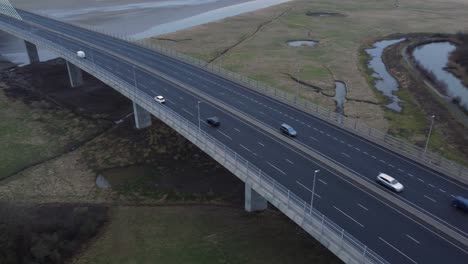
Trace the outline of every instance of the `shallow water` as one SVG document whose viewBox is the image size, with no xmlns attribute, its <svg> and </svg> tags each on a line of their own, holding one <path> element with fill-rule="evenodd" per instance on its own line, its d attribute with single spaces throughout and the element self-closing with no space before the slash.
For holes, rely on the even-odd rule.
<svg viewBox="0 0 468 264">
<path fill-rule="evenodd" d="M 114 34 L 130 36 L 137 38 L 146 38 L 183 29 L 224 18 L 286 2 L 291 0 L 169 0 L 150 1 L 114 0 L 87 0 L 73 1 L 51 0 L 17 0 L 12 3 L 17 7 L 26 10 L 43 14 L 67 22 L 85 26 L 92 26 Z M 0 31 L 0 53 L 5 58 L 20 65 L 29 63 L 23 41 Z M 53 53 L 38 47 L 41 62 L 58 57 Z"/>
<path fill-rule="evenodd" d="M 289 41 L 287 42 L 289 46 L 297 47 L 306 46 L 312 47 L 318 44 L 318 41 L 304 40 L 300 40 L 302 41 Z"/>
<path fill-rule="evenodd" d="M 437 42 L 435 43 L 431 43 L 419 46 L 413 52 L 414 58 L 427 70 L 433 72 L 438 80 L 446 84 L 447 88 L 446 92 L 449 97 L 453 98 L 457 97 L 460 98 L 460 105 L 464 108 L 468 110 L 468 87 L 465 87 L 459 78 L 444 69 L 447 65 L 450 53 L 455 50 L 456 46 L 448 42 Z"/>
<path fill-rule="evenodd" d="M 374 43 L 374 48 L 365 50 L 372 57 L 368 65 L 373 71 L 372 76 L 378 79 L 374 84 L 377 89 L 385 96 L 390 99 L 391 103 L 385 106 L 388 108 L 397 112 L 400 112 L 402 109 L 400 105 L 401 100 L 397 96 L 392 93 L 399 90 L 398 82 L 396 80 L 388 71 L 382 59 L 384 49 L 390 46 L 405 40 L 404 37 L 400 39 L 390 40 L 385 40 Z"/>
<path fill-rule="evenodd" d="M 336 103 L 336 109 L 335 111 L 340 114 L 344 114 L 344 104 L 346 101 L 347 88 L 345 83 L 341 81 L 335 81 L 335 94 L 334 99 Z"/>
</svg>

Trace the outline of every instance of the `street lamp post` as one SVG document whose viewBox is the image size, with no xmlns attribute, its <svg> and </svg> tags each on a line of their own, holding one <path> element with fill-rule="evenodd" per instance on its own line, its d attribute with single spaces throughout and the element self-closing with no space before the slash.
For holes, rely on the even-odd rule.
<svg viewBox="0 0 468 264">
<path fill-rule="evenodd" d="M 310 207 L 310 216 L 312 213 L 313 204 L 315 193 L 315 188 L 316 174 L 321 171 L 319 170 L 318 169 L 314 171 L 313 183 L 312 190 L 311 202 Z"/>
<path fill-rule="evenodd" d="M 426 153 L 428 146 L 432 130 L 434 122 L 435 115 L 432 115 L 431 118 L 431 123 L 430 130 L 429 130 L 425 146 L 424 151 L 424 153 Z"/>
<path fill-rule="evenodd" d="M 198 123 L 199 133 L 201 130 L 201 126 L 200 111 L 200 105 L 201 101 L 199 101 L 197 102 L 198 118 Z"/>
</svg>

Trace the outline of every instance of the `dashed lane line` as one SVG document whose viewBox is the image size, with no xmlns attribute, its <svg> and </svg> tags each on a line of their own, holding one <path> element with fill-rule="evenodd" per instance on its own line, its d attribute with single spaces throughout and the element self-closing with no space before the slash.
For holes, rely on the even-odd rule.
<svg viewBox="0 0 468 264">
<path fill-rule="evenodd" d="M 311 139 L 318 142 L 318 139 L 314 138 L 315 137 L 310 136 Z"/>
<path fill-rule="evenodd" d="M 424 195 L 424 197 L 432 201 L 433 202 L 438 202 L 436 200 L 428 196 Z"/>
<path fill-rule="evenodd" d="M 286 173 L 272 164 L 269 162 L 266 163 L 268 164 L 275 169 L 281 173 L 285 175 L 286 175 Z"/>
<path fill-rule="evenodd" d="M 335 206 L 333 206 L 336 210 L 342 213 L 342 214 L 346 216 L 357 224 L 363 228 L 364 228 L 364 225 L 363 225 L 359 222 L 344 212 Z"/>
<path fill-rule="evenodd" d="M 238 133 L 239 132 L 241 131 L 237 128 L 234 128 L 234 131 L 235 129 Z"/>
<path fill-rule="evenodd" d="M 260 146 L 265 147 L 265 145 L 263 143 L 259 142 L 257 142 Z"/>
<path fill-rule="evenodd" d="M 294 163 L 288 159 L 285 159 L 287 162 L 294 165 Z"/>
<path fill-rule="evenodd" d="M 193 117 L 195 115 L 184 108 L 182 108 L 182 112 L 183 111 L 187 113 Z"/>
<path fill-rule="evenodd" d="M 257 154 L 243 145 L 241 144 L 239 144 L 240 146 L 252 154 L 256 156 L 257 156 Z"/>
<path fill-rule="evenodd" d="M 363 209 L 367 211 L 368 211 L 368 208 L 367 208 L 362 205 L 358 203 L 357 205 Z"/>
<path fill-rule="evenodd" d="M 232 140 L 232 138 L 226 134 L 218 130 L 216 130 L 216 131 L 224 136 L 229 139 Z"/>
<path fill-rule="evenodd" d="M 320 179 L 317 180 L 325 185 L 328 185 L 326 182 Z"/>
<path fill-rule="evenodd" d="M 406 234 L 407 237 L 418 244 L 420 244 L 420 242 L 412 237 L 410 235 Z"/>
<path fill-rule="evenodd" d="M 411 258 L 395 247 L 385 240 L 383 238 L 379 237 L 379 239 L 392 248 L 402 255 L 408 259 L 412 262 L 416 264 L 418 263 Z"/>
</svg>

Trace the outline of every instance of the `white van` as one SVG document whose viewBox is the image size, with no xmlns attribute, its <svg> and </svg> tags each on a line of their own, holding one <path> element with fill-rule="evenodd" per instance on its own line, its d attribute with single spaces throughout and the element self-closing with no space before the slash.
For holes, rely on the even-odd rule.
<svg viewBox="0 0 468 264">
<path fill-rule="evenodd" d="M 83 59 L 86 58 L 85 52 L 80 50 L 81 51 L 78 51 L 76 52 L 77 56 L 78 57 Z"/>
</svg>

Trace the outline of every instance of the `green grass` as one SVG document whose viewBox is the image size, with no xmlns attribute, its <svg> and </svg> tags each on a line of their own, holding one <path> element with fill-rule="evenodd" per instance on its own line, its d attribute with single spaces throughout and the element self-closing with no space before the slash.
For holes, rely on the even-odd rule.
<svg viewBox="0 0 468 264">
<path fill-rule="evenodd" d="M 275 214 L 259 215 L 248 215 L 239 209 L 212 207 L 195 207 L 120 207 L 112 208 L 110 214 L 111 221 L 103 234 L 74 262 L 78 264 L 92 263 L 101 264 L 157 263 L 172 264 L 180 263 L 203 264 L 225 263 L 236 264 L 249 264 L 317 263 L 341 263 L 338 259 L 297 227 L 283 217 Z"/>
<path fill-rule="evenodd" d="M 64 151 L 65 146 L 78 142 L 89 136 L 90 134 L 95 133 L 97 128 L 95 123 L 81 119 L 67 111 L 59 110 L 51 110 L 46 107 L 42 108 L 44 102 L 38 102 L 34 103 L 30 106 L 26 105 L 19 101 L 13 102 L 5 96 L 2 90 L 0 90 L 0 155 L 1 159 L 0 166 L 0 179 L 4 178 L 28 166 L 45 160 Z"/>
</svg>

